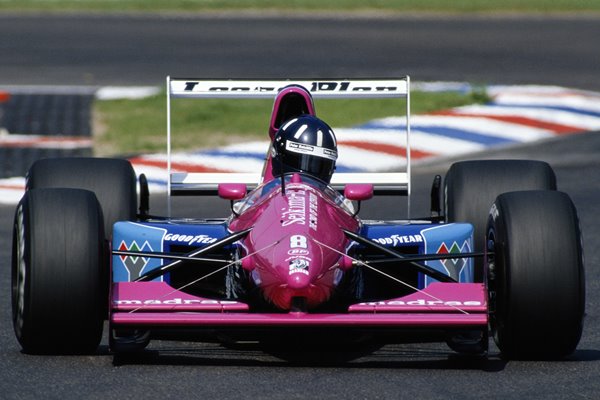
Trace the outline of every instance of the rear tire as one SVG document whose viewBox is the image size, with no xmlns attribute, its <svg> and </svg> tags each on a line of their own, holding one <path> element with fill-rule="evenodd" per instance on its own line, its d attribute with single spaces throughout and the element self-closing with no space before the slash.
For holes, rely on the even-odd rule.
<svg viewBox="0 0 600 400">
<path fill-rule="evenodd" d="M 585 284 L 581 238 L 576 210 L 568 195 L 553 191 L 526 191 L 501 194 L 496 200 L 490 213 L 487 236 L 489 249 L 495 253 L 486 255 L 488 270 L 488 284 L 490 299 L 490 321 L 495 340 L 503 355 L 508 358 L 529 359 L 560 359 L 572 353 L 578 344 L 582 332 L 585 303 Z"/>
<path fill-rule="evenodd" d="M 104 219 L 104 230 L 109 237 L 113 224 L 118 221 L 131 221 L 136 219 L 137 198 L 135 173 L 129 161 L 121 159 L 97 158 L 53 158 L 37 160 L 31 167 L 27 176 L 27 189 L 46 188 L 74 188 L 88 190 L 94 192 L 102 208 Z"/>
<path fill-rule="evenodd" d="M 17 339 L 26 353 L 51 353 L 58 354 L 89 353 L 95 351 L 101 339 L 103 326 L 103 312 L 107 298 L 103 294 L 106 288 L 102 288 L 104 235 L 102 213 L 95 195 L 89 191 L 74 189 L 33 189 L 27 191 L 17 207 L 13 235 L 12 278 L 12 303 L 13 325 Z"/>
<path fill-rule="evenodd" d="M 483 252 L 485 248 L 485 232 L 488 213 L 493 202 L 500 193 L 523 190 L 556 190 L 556 179 L 553 171 L 549 164 L 540 161 L 524 160 L 474 160 L 454 163 L 447 172 L 444 185 L 444 198 L 446 222 L 467 222 L 472 224 L 474 228 L 474 252 Z M 479 258 L 474 258 L 474 282 L 483 282 L 483 260 Z"/>
</svg>

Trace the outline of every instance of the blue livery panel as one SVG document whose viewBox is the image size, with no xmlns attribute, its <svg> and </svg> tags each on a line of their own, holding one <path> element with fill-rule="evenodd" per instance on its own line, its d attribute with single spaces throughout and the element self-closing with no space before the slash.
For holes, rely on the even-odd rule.
<svg viewBox="0 0 600 400">
<path fill-rule="evenodd" d="M 115 250 L 129 251 L 166 252 L 174 251 L 173 248 L 198 248 L 214 242 L 223 237 L 227 236 L 228 232 L 224 223 L 195 224 L 185 223 L 180 224 L 171 221 L 167 223 L 133 222 L 118 222 L 114 224 L 112 245 Z M 112 268 L 113 282 L 125 282 L 132 281 L 151 270 L 159 267 L 170 260 L 155 258 L 114 255 L 112 261 Z M 154 281 L 168 280 L 168 276 L 161 276 Z"/>
<path fill-rule="evenodd" d="M 213 243 L 229 234 L 225 223 L 195 223 L 171 221 L 167 223 L 159 222 L 118 222 L 114 225 L 112 247 L 117 250 L 159 252 L 185 252 L 189 249 L 201 247 Z M 409 224 L 367 223 L 362 226 L 361 235 L 385 246 L 407 254 L 446 254 L 471 252 L 473 248 L 473 228 L 471 224 L 465 223 L 439 224 Z M 113 282 L 123 282 L 132 281 L 151 270 L 159 267 L 170 260 L 154 258 L 114 255 L 112 262 Z M 427 261 L 427 265 L 450 276 L 460 282 L 467 283 L 473 282 L 473 259 L 451 259 Z M 423 289 L 436 280 L 419 273 L 419 288 Z M 168 280 L 168 275 L 156 278 L 157 281 Z"/>
<path fill-rule="evenodd" d="M 406 254 L 440 254 L 473 252 L 473 225 L 466 223 L 436 224 L 412 224 L 408 225 L 381 223 L 365 224 L 360 234 L 380 244 Z M 473 283 L 473 260 L 469 258 L 458 258 L 441 260 L 427 261 L 427 265 L 463 283 Z M 423 289 L 436 280 L 419 273 L 419 288 Z"/>
</svg>

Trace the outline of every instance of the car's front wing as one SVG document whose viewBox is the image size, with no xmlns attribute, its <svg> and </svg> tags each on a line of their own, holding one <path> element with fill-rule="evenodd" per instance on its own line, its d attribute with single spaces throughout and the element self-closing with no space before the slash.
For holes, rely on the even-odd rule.
<svg viewBox="0 0 600 400">
<path fill-rule="evenodd" d="M 164 328 L 196 328 L 303 327 L 404 328 L 459 329 L 481 328 L 488 325 L 487 301 L 483 284 L 435 283 L 423 290 L 404 297 L 374 302 L 360 303 L 350 306 L 347 312 L 333 314 L 292 312 L 286 313 L 253 313 L 247 304 L 241 302 L 209 299 L 197 297 L 175 290 L 164 282 L 121 282 L 113 284 L 111 312 L 111 323 L 114 328 L 159 329 Z"/>
</svg>

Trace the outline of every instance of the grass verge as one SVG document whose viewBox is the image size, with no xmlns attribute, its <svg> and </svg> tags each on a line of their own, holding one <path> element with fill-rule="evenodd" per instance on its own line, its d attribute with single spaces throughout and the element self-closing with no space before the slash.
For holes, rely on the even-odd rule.
<svg viewBox="0 0 600 400">
<path fill-rule="evenodd" d="M 187 150 L 205 147 L 213 147 L 246 141 L 266 139 L 273 100 L 207 99 L 194 100 L 186 99 L 177 99 L 172 101 L 172 143 L 175 150 Z M 94 106 L 95 154 L 100 155 L 123 154 L 164 151 L 166 147 L 166 94 L 138 100 L 123 100 L 97 101 Z M 403 100 L 395 99 L 341 99 L 335 100 L 319 99 L 314 101 L 318 116 L 334 127 L 351 127 L 376 118 L 403 115 L 405 104 Z M 478 92 L 464 94 L 456 92 L 427 93 L 415 91 L 411 93 L 411 113 L 420 114 L 463 105 L 483 102 L 487 100 L 486 95 Z"/>
</svg>

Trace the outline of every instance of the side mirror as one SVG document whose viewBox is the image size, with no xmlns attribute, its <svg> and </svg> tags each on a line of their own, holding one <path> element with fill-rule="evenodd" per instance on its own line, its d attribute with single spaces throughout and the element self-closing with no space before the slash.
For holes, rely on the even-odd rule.
<svg viewBox="0 0 600 400">
<path fill-rule="evenodd" d="M 349 200 L 358 202 L 357 208 L 353 215 L 356 216 L 360 211 L 361 201 L 371 199 L 373 196 L 374 188 L 373 184 L 347 184 L 344 188 L 344 197 Z"/>
<path fill-rule="evenodd" d="M 220 183 L 222 184 L 218 184 L 218 193 L 219 197 L 225 199 L 233 201 L 242 199 L 246 196 L 247 188 L 245 184 Z"/>
<path fill-rule="evenodd" d="M 371 199 L 373 196 L 373 184 L 347 184 L 344 189 L 344 196 L 348 199 L 354 201 L 361 201 Z"/>
</svg>

